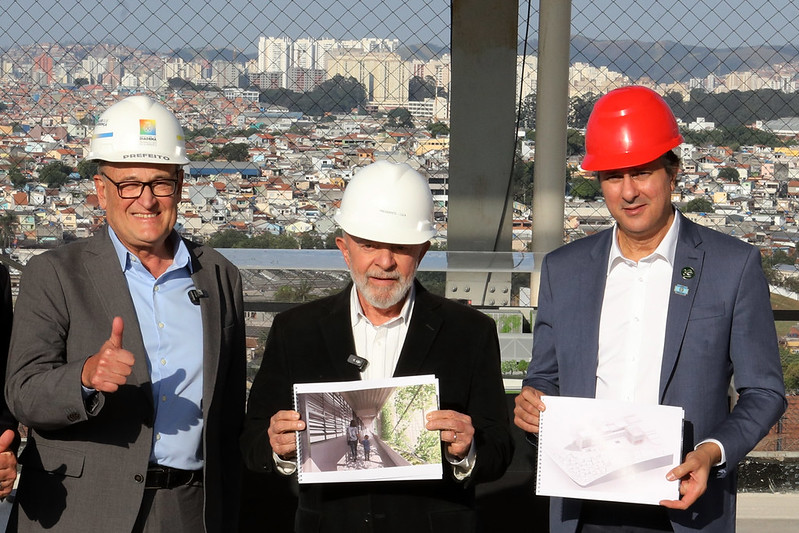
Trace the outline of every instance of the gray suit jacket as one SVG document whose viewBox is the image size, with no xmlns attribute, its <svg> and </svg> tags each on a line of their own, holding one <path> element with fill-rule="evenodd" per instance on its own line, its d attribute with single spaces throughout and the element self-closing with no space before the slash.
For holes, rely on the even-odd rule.
<svg viewBox="0 0 799 533">
<path fill-rule="evenodd" d="M 11 524 L 17 522 L 19 531 L 131 531 L 143 496 L 144 482 L 151 448 L 154 411 L 147 361 L 134 306 L 109 235 L 104 228 L 93 238 L 61 247 L 31 259 L 22 277 L 11 344 L 5 393 L 10 409 L 30 430 L 28 443 L 20 458 L 23 467 Z M 243 420 L 245 395 L 245 361 L 243 307 L 240 275 L 235 267 L 214 250 L 187 242 L 195 272 L 192 276 L 195 286 L 208 292 L 208 297 L 200 300 L 203 329 L 203 449 L 207 531 L 229 531 L 238 516 L 240 458 L 237 441 Z M 96 352 L 109 337 L 114 316 L 122 316 L 125 326 L 122 346 L 134 354 L 135 364 L 126 384 L 113 394 L 99 394 L 98 404 L 88 412 L 81 393 L 81 372 L 85 359 Z"/>
<path fill-rule="evenodd" d="M 682 217 L 671 286 L 683 285 L 689 289 L 687 294 L 670 293 L 660 384 L 660 404 L 683 406 L 686 418 L 685 451 L 706 438 L 718 439 L 725 448 L 727 463 L 710 474 L 707 491 L 689 510 L 668 512 L 675 531 L 734 531 L 735 518 L 736 466 L 769 430 L 786 408 L 779 354 L 767 283 L 761 269 L 759 250 L 736 239 L 693 223 Z M 548 394 L 593 398 L 595 391 L 600 315 L 613 229 L 559 248 L 546 256 L 542 269 L 538 312 L 534 332 L 533 357 L 524 383 Z M 575 532 L 579 516 L 581 500 L 553 498 L 550 519 L 552 532 Z M 728 389 L 733 372 L 739 399 L 731 413 L 729 408 Z M 696 274 L 688 280 L 681 277 L 682 268 L 691 267 Z"/>
</svg>

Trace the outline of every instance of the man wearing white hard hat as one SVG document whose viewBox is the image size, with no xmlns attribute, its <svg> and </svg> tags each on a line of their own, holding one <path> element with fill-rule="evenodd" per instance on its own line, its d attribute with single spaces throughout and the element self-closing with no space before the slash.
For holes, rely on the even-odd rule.
<svg viewBox="0 0 799 533">
<path fill-rule="evenodd" d="M 500 477 L 510 462 L 512 448 L 499 363 L 499 349 L 496 328 L 491 318 L 467 306 L 429 293 L 413 277 L 435 234 L 432 197 L 426 179 L 408 165 L 377 162 L 358 171 L 347 187 L 334 219 L 345 233 L 336 240 L 354 281 L 341 293 L 282 312 L 275 319 L 268 338 L 262 364 L 251 391 L 242 443 L 246 465 L 254 471 L 293 474 L 297 431 L 305 431 L 305 424 L 292 406 L 292 384 L 434 374 L 440 381 L 440 410 L 427 415 L 426 429 L 440 433 L 444 475 L 442 480 L 300 485 L 295 527 L 296 532 L 403 531 L 474 531 L 477 526 L 474 508 L 474 485 Z"/>
<path fill-rule="evenodd" d="M 23 468 L 9 531 L 74 531 L 215 532 L 235 530 L 238 513 L 240 458 L 237 439 L 243 419 L 245 390 L 244 326 L 241 281 L 238 270 L 214 250 L 182 240 L 174 230 L 186 156 L 183 130 L 174 115 L 162 105 L 144 96 L 131 96 L 109 107 L 97 121 L 88 157 L 99 164 L 94 180 L 100 204 L 106 211 L 107 224 L 94 237 L 55 249 L 30 260 L 22 276 L 11 343 L 5 394 L 12 412 L 30 429 L 28 443 L 20 458 Z"/>
</svg>

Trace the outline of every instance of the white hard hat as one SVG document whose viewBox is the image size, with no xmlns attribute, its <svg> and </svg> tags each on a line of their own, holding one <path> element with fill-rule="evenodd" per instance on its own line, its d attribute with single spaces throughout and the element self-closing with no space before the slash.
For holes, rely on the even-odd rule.
<svg viewBox="0 0 799 533">
<path fill-rule="evenodd" d="M 433 222 L 433 200 L 427 180 L 419 173 L 406 164 L 397 164 L 384 161 L 379 161 L 365 167 L 356 173 L 346 188 L 339 208 L 334 216 L 335 222 L 348 234 L 373 241 L 394 244 L 421 244 L 432 238 L 436 232 Z"/>
<path fill-rule="evenodd" d="M 87 159 L 114 162 L 137 162 L 175 164 L 183 165 L 189 163 L 186 153 L 183 130 L 174 114 L 161 104 L 150 98 L 142 95 L 136 95 L 124 99 L 114 104 L 101 114 L 95 126 Z"/>
</svg>

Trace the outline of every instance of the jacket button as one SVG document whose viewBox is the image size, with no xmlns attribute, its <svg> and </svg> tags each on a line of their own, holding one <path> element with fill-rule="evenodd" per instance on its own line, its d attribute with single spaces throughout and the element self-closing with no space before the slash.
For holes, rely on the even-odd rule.
<svg viewBox="0 0 799 533">
<path fill-rule="evenodd" d="M 73 411 L 68 414 L 68 420 L 72 422 L 79 420 L 80 416 L 78 413 Z"/>
<path fill-rule="evenodd" d="M 138 483 L 142 483 L 144 480 L 144 476 L 140 474 L 135 474 L 134 476 L 134 480 Z"/>
</svg>

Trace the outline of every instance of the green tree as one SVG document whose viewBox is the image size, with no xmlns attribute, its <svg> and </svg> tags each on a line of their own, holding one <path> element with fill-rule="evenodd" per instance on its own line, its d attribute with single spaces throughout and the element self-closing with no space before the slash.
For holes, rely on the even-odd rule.
<svg viewBox="0 0 799 533">
<path fill-rule="evenodd" d="M 13 213 L 6 211 L 0 217 L 0 238 L 2 241 L 3 253 L 10 248 L 11 243 L 15 240 L 16 236 L 17 218 Z"/>
<path fill-rule="evenodd" d="M 313 232 L 305 233 L 299 235 L 299 247 L 302 249 L 325 249 L 325 244 L 321 237 L 317 233 Z"/>
<path fill-rule="evenodd" d="M 784 370 L 784 381 L 786 389 L 793 390 L 799 389 L 799 363 L 795 362 L 788 365 Z"/>
<path fill-rule="evenodd" d="M 196 91 L 198 88 L 195 84 L 187 80 L 177 77 L 167 79 L 169 88 L 175 90 L 192 90 Z"/>
<path fill-rule="evenodd" d="M 59 161 L 54 161 L 44 166 L 39 173 L 39 180 L 51 187 L 59 187 L 67 182 L 69 174 L 72 172 L 72 168 Z"/>
<path fill-rule="evenodd" d="M 18 189 L 24 186 L 28 181 L 26 175 L 21 172 L 19 168 L 15 166 L 10 170 L 8 174 L 8 178 L 13 186 Z"/>
<path fill-rule="evenodd" d="M 249 153 L 247 144 L 243 143 L 228 143 L 220 148 L 215 147 L 212 151 L 211 156 L 211 160 L 225 160 L 231 162 L 235 161 L 242 162 L 249 161 Z"/>
<path fill-rule="evenodd" d="M 274 296 L 275 301 L 282 302 L 306 302 L 315 299 L 313 292 L 313 286 L 308 280 L 303 280 L 297 285 L 286 285 L 279 287 Z"/>
<path fill-rule="evenodd" d="M 229 248 L 240 247 L 239 244 L 248 240 L 248 236 L 240 231 L 231 229 L 227 230 L 223 230 L 215 233 L 207 240 L 207 245 L 213 248 Z"/>
<path fill-rule="evenodd" d="M 428 271 L 417 271 L 416 277 L 419 281 L 429 292 L 441 296 L 445 296 L 446 290 L 446 272 Z"/>
<path fill-rule="evenodd" d="M 512 188 L 514 200 L 519 201 L 527 205 L 532 204 L 532 197 L 534 177 L 534 161 L 522 161 L 517 152 L 514 164 L 512 179 Z"/>
<path fill-rule="evenodd" d="M 788 277 L 782 281 L 782 286 L 783 286 L 790 291 L 794 293 L 799 292 L 799 279 L 792 277 Z"/>
<path fill-rule="evenodd" d="M 92 160 L 82 159 L 77 166 L 77 171 L 80 175 L 82 179 L 92 179 L 95 174 L 97 174 L 98 164 L 96 160 Z"/>
<path fill-rule="evenodd" d="M 601 195 L 601 188 L 598 180 L 579 177 L 571 180 L 570 194 L 575 197 L 581 198 L 587 200 L 592 200 Z"/>
<path fill-rule="evenodd" d="M 364 106 L 367 101 L 365 88 L 353 77 L 344 77 L 336 74 L 334 77 L 323 82 L 312 90 L 306 93 L 298 93 L 285 89 L 270 89 L 262 91 L 259 97 L 260 102 L 273 104 L 288 108 L 291 111 L 298 111 L 310 116 L 322 116 L 326 113 L 349 113 Z"/>
<path fill-rule="evenodd" d="M 298 249 L 299 245 L 298 241 L 293 236 L 286 233 L 279 235 L 272 235 L 271 244 L 273 245 L 269 246 L 274 249 Z"/>
<path fill-rule="evenodd" d="M 198 137 L 212 138 L 217 134 L 213 127 L 204 127 L 196 130 L 187 130 L 185 133 L 185 138 L 188 140 L 192 140 Z"/>
<path fill-rule="evenodd" d="M 777 249 L 772 253 L 770 257 L 770 261 L 771 265 L 784 264 L 790 265 L 795 263 L 795 257 L 791 254 L 789 254 L 782 250 Z"/>
<path fill-rule="evenodd" d="M 584 154 L 585 139 L 584 135 L 577 130 L 571 128 L 567 130 L 567 156 L 581 155 Z"/>
<path fill-rule="evenodd" d="M 715 212 L 711 201 L 703 197 L 698 197 L 700 198 L 695 198 L 688 202 L 685 209 L 686 212 L 699 212 L 710 213 Z"/>
<path fill-rule="evenodd" d="M 724 166 L 719 171 L 718 178 L 727 181 L 733 182 L 737 182 L 740 180 L 740 176 L 737 170 L 731 167 Z"/>
<path fill-rule="evenodd" d="M 341 229 L 337 228 L 336 230 L 327 234 L 324 241 L 324 249 L 336 249 L 337 247 L 335 240 L 338 237 L 342 237 L 343 233 Z"/>
<path fill-rule="evenodd" d="M 417 76 L 413 76 L 409 81 L 409 101 L 421 101 L 435 97 L 437 84 L 435 78 L 428 76 L 424 78 Z"/>
<path fill-rule="evenodd" d="M 405 107 L 398 107 L 388 112 L 386 126 L 394 128 L 402 127 L 407 128 L 413 128 L 414 126 L 411 113 Z"/>
<path fill-rule="evenodd" d="M 441 122 L 433 122 L 426 126 L 427 131 L 430 132 L 433 137 L 436 138 L 440 136 L 445 136 L 449 135 L 450 131 L 449 126 Z"/>
<path fill-rule="evenodd" d="M 570 99 L 569 116 L 568 125 L 573 128 L 582 129 L 586 126 L 588 119 L 599 96 L 592 93 L 588 93 L 582 96 L 575 96 Z"/>
<path fill-rule="evenodd" d="M 520 126 L 529 130 L 535 130 L 536 126 L 536 93 L 532 92 L 522 99 L 521 107 L 519 111 Z"/>
</svg>

